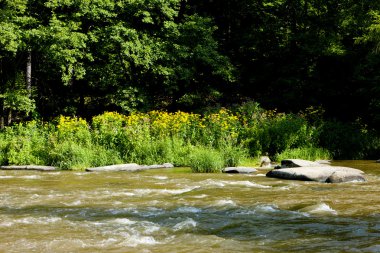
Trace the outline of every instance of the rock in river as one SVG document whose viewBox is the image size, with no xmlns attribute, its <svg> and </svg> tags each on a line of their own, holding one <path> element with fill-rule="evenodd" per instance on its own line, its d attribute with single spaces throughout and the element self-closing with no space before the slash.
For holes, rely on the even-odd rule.
<svg viewBox="0 0 380 253">
<path fill-rule="evenodd" d="M 106 172 L 123 171 L 134 172 L 144 170 L 152 169 L 169 168 L 174 168 L 173 164 L 169 163 L 167 163 L 156 165 L 141 165 L 134 163 L 130 163 L 128 164 L 123 164 L 113 165 L 98 167 L 91 168 L 87 168 L 86 171 L 91 172 Z"/>
<path fill-rule="evenodd" d="M 366 181 L 364 176 L 364 172 L 360 170 L 346 167 L 330 166 L 308 166 L 306 167 L 300 167 L 290 168 L 276 169 L 271 171 L 266 174 L 267 177 L 286 179 L 293 180 L 314 181 L 321 182 L 336 183 L 354 181 Z"/>
<path fill-rule="evenodd" d="M 224 168 L 223 171 L 225 173 L 234 173 L 247 174 L 256 172 L 258 171 L 254 168 L 248 167 L 226 167 L 228 168 Z"/>
<path fill-rule="evenodd" d="M 315 162 L 307 160 L 297 159 L 285 159 L 281 161 L 281 168 L 286 168 L 303 167 L 316 167 L 327 166 L 327 165 L 319 163 L 320 162 Z"/>
</svg>

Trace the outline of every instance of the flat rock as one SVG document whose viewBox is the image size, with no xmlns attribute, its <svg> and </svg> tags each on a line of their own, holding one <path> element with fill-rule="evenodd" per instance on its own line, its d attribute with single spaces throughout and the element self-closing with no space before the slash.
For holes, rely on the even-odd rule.
<svg viewBox="0 0 380 253">
<path fill-rule="evenodd" d="M 352 168 L 347 167 L 331 166 L 309 166 L 307 167 L 303 167 L 287 168 L 272 170 L 265 175 L 268 177 L 295 180 L 311 181 L 324 182 L 337 182 L 360 181 L 365 181 L 364 172 L 360 170 Z"/>
<path fill-rule="evenodd" d="M 281 161 L 281 169 L 283 168 L 287 168 L 304 167 L 318 167 L 325 166 L 320 163 L 307 160 L 297 159 L 285 159 Z"/>
<path fill-rule="evenodd" d="M 331 161 L 329 160 L 316 160 L 315 162 L 319 164 L 326 165 L 330 165 L 331 163 Z"/>
<path fill-rule="evenodd" d="M 378 163 L 380 163 L 380 159 L 379 159 L 375 161 Z"/>
<path fill-rule="evenodd" d="M 57 168 L 52 166 L 48 166 L 32 165 L 12 165 L 8 166 L 0 166 L 0 169 L 3 170 L 26 170 L 43 171 L 52 171 L 57 170 Z"/>
<path fill-rule="evenodd" d="M 224 168 L 223 171 L 225 173 L 232 173 L 247 174 L 257 172 L 257 169 L 250 167 L 226 167 L 228 168 Z"/>
<path fill-rule="evenodd" d="M 86 171 L 91 172 L 107 172 L 124 171 L 133 172 L 138 171 L 151 169 L 168 168 L 172 168 L 175 166 L 174 165 L 169 163 L 165 163 L 161 165 L 141 165 L 134 163 L 130 163 L 128 164 L 123 164 L 104 166 L 91 168 L 87 168 Z"/>
</svg>

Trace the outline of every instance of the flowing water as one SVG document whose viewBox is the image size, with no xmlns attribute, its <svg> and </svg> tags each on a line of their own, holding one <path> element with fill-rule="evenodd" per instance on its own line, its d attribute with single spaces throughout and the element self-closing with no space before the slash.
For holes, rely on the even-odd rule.
<svg viewBox="0 0 380 253">
<path fill-rule="evenodd" d="M 335 165 L 348 166 L 365 170 L 369 182 L 356 182 L 337 184 L 280 180 L 265 177 L 265 169 L 253 175 L 221 174 L 199 174 L 183 173 L 176 170 L 155 170 L 135 173 L 117 172 L 113 173 L 51 172 L 0 171 L 0 252 L 221 252 L 380 252 L 380 164 L 373 161 L 337 161 Z"/>
</svg>

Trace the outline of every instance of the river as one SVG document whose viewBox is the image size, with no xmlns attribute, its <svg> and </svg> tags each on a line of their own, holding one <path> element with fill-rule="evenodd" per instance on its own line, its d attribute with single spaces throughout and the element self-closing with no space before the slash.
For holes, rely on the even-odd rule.
<svg viewBox="0 0 380 253">
<path fill-rule="evenodd" d="M 0 171 L 0 252 L 187 252 L 380 252 L 380 164 L 373 161 L 335 161 L 334 165 L 347 166 L 364 170 L 367 175 L 368 182 L 333 184 L 282 180 L 265 177 L 265 170 L 252 175 L 222 174 L 191 174 L 182 169 L 153 170 L 135 173 L 117 172 L 108 173 L 64 172 Z"/>
</svg>

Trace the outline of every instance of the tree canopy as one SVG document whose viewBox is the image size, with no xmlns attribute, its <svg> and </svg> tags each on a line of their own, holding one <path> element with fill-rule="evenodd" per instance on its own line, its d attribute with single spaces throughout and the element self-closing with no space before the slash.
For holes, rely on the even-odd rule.
<svg viewBox="0 0 380 253">
<path fill-rule="evenodd" d="M 283 0 L 220 0 L 216 1 L 178 0 L 0 0 L 0 116 L 2 127 L 15 119 L 22 119 L 31 115 L 49 118 L 62 114 L 89 117 L 107 110 L 112 110 L 127 113 L 154 109 L 200 111 L 209 107 L 224 106 L 249 100 L 257 101 L 267 108 L 293 112 L 312 106 L 319 106 L 325 109 L 327 117 L 350 121 L 360 119 L 377 129 L 380 125 L 380 5 L 379 1 Z"/>
</svg>

